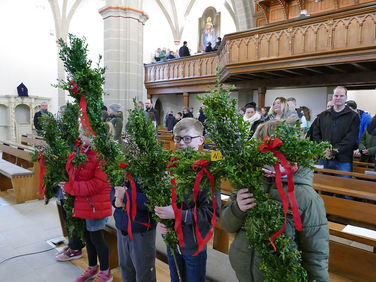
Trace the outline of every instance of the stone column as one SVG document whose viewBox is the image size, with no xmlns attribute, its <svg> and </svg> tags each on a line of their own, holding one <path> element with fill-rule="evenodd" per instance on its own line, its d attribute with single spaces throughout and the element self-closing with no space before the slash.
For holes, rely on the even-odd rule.
<svg viewBox="0 0 376 282">
<path fill-rule="evenodd" d="M 265 106 L 265 101 L 266 87 L 259 87 L 258 90 L 258 107 L 261 108 Z"/>
<path fill-rule="evenodd" d="M 107 106 L 113 103 L 117 103 L 121 105 L 121 109 L 127 118 L 128 109 L 133 106 L 133 98 L 144 101 L 144 77 L 143 54 L 143 27 L 148 17 L 142 10 L 142 1 L 132 0 L 106 0 L 106 6 L 98 12 L 102 15 L 104 22 L 104 64 L 106 68 L 104 91 L 107 95 L 104 96 L 104 102 Z"/>
</svg>

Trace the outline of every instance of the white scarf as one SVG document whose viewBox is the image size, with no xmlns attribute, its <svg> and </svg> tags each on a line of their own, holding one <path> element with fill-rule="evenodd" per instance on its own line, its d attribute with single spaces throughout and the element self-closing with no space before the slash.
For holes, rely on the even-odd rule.
<svg viewBox="0 0 376 282">
<path fill-rule="evenodd" d="M 248 119 L 245 115 L 243 117 L 244 121 L 248 121 L 250 124 L 249 128 L 251 128 L 254 122 L 255 122 L 261 119 L 261 116 L 257 111 L 252 117 Z"/>
</svg>

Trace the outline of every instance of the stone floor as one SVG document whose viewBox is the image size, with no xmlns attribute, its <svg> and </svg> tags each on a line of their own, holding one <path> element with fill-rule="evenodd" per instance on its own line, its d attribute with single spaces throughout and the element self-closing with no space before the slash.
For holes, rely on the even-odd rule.
<svg viewBox="0 0 376 282">
<path fill-rule="evenodd" d="M 28 202 L 21 204 L 12 204 L 11 198 L 7 192 L 1 192 L 0 199 L 0 282 L 44 281 L 48 282 L 52 281 L 59 282 L 74 281 L 76 277 L 80 275 L 81 269 L 69 262 L 57 262 L 55 259 L 56 250 L 46 243 L 47 240 L 58 237 L 62 235 L 55 202 L 51 201 L 48 205 L 44 205 L 43 201 L 37 200 Z M 21 255 L 48 250 L 50 250 L 45 252 L 31 255 L 23 256 Z M 4 260 L 16 256 L 20 257 L 5 261 Z"/>
</svg>

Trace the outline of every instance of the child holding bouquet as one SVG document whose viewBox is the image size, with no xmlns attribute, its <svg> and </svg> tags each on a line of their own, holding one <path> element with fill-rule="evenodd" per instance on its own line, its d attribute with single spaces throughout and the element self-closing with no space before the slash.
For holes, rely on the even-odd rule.
<svg viewBox="0 0 376 282">
<path fill-rule="evenodd" d="M 202 251 L 197 254 L 198 248 L 198 241 L 195 234 L 196 224 L 203 238 L 212 229 L 211 220 L 213 213 L 218 217 L 221 209 L 221 198 L 219 192 L 215 192 L 216 210 L 213 210 L 213 199 L 209 199 L 208 189 L 198 192 L 196 203 L 197 205 L 197 224 L 194 219 L 194 203 L 192 199 L 193 189 L 192 186 L 192 194 L 186 196 L 183 202 L 183 207 L 181 220 L 183 237 L 185 243 L 183 247 L 176 246 L 174 251 L 179 270 L 181 274 L 183 281 L 194 282 L 206 282 L 206 271 L 207 251 L 205 245 Z M 178 122 L 173 129 L 175 149 L 179 150 L 183 150 L 187 148 L 193 148 L 197 151 L 204 142 L 203 132 L 204 128 L 200 121 L 193 118 L 185 118 Z M 174 219 L 175 215 L 171 205 L 164 207 L 155 207 L 155 214 L 162 219 Z M 168 261 L 169 265 L 171 281 L 175 282 L 179 281 L 177 269 L 169 248 L 167 248 Z M 162 234 L 167 234 L 169 230 L 163 223 L 157 223 L 157 230 Z"/>
<path fill-rule="evenodd" d="M 69 172 L 69 181 L 64 184 L 64 192 L 75 196 L 74 209 L 73 216 L 85 219 L 86 225 L 85 239 L 89 265 L 83 274 L 76 279 L 77 282 L 86 281 L 94 277 L 96 282 L 105 282 L 113 280 L 109 266 L 109 252 L 108 247 L 104 239 L 103 230 L 108 219 L 112 214 L 112 208 L 110 198 L 111 187 L 107 181 L 105 172 L 102 170 L 101 165 L 96 153 L 92 148 L 92 140 L 87 134 L 86 130 L 80 125 L 79 132 L 83 145 L 79 153 L 87 155 L 87 161 L 75 168 L 71 162 L 66 165 Z M 99 258 L 100 268 L 97 264 L 97 256 Z"/>
<path fill-rule="evenodd" d="M 329 281 L 328 270 L 329 244 L 329 235 L 328 226 L 325 209 L 323 201 L 315 191 L 312 186 L 313 176 L 313 172 L 310 168 L 300 167 L 298 166 L 292 170 L 295 189 L 295 194 L 301 219 L 303 231 L 297 232 L 294 227 L 294 223 L 293 216 L 290 208 L 287 214 L 287 224 L 284 233 L 293 240 L 296 245 L 298 250 L 302 252 L 302 265 L 307 272 L 309 281 Z M 221 223 L 225 230 L 232 233 L 236 233 L 235 239 L 230 247 L 229 254 L 229 258 L 232 266 L 236 273 L 237 277 L 240 282 L 251 281 L 265 281 L 264 274 L 260 267 L 263 258 L 257 253 L 253 247 L 249 248 L 249 240 L 247 239 L 244 224 L 248 210 L 254 208 L 257 204 L 256 200 L 251 192 L 250 194 L 247 187 L 233 193 L 228 202 L 223 208 L 222 212 Z M 264 173 L 263 180 L 263 186 L 265 191 L 271 200 L 281 203 L 282 207 L 282 201 L 276 186 L 274 168 L 269 166 L 263 168 Z M 280 120 L 273 120 L 262 124 L 258 127 L 254 137 L 262 140 L 267 136 L 272 136 L 273 132 L 281 122 Z M 282 179 L 283 189 L 287 192 L 287 186 L 286 179 Z"/>
</svg>

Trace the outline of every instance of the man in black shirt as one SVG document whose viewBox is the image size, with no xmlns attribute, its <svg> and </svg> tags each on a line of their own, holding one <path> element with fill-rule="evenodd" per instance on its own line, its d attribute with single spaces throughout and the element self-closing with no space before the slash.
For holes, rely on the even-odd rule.
<svg viewBox="0 0 376 282">
<path fill-rule="evenodd" d="M 320 164 L 326 168 L 347 171 L 352 171 L 353 150 L 357 140 L 360 121 L 358 115 L 345 104 L 347 99 L 347 91 L 345 87 L 339 86 L 334 89 L 333 100 L 334 106 L 325 111 L 320 113 L 312 125 L 312 135 L 310 136 L 312 140 L 318 142 L 327 141 L 338 151 L 326 151 L 326 154 L 329 160 L 320 160 Z"/>
<path fill-rule="evenodd" d="M 184 40 L 183 45 L 184 46 L 180 47 L 179 52 L 179 57 L 191 56 L 190 55 L 190 54 L 189 50 L 187 46 L 187 41 L 185 41 Z"/>
</svg>

